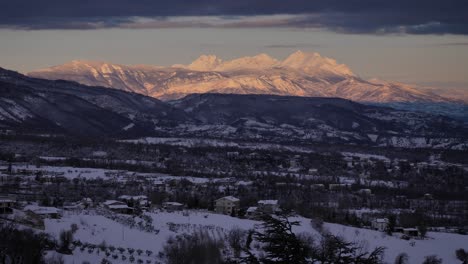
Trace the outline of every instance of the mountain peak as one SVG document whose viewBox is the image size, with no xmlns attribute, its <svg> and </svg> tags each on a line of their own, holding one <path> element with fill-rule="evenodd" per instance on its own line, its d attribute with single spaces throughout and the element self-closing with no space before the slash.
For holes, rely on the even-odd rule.
<svg viewBox="0 0 468 264">
<path fill-rule="evenodd" d="M 343 64 L 339 64 L 333 59 L 321 56 L 320 54 L 315 52 L 313 53 L 305 52 L 298 50 L 290 55 L 282 62 L 280 66 L 287 67 L 303 71 L 309 74 L 331 73 L 335 75 L 346 76 L 354 76 L 354 74 L 349 67 Z"/>
<path fill-rule="evenodd" d="M 64 64 L 65 65 L 72 65 L 77 66 L 88 65 L 97 66 L 105 64 L 107 64 L 107 63 L 102 61 L 98 61 L 82 59 L 75 59 L 69 62 Z"/>
<path fill-rule="evenodd" d="M 289 57 L 301 58 L 308 57 L 321 57 L 321 55 L 319 53 L 315 52 L 305 52 L 301 50 L 298 50 L 289 55 Z"/>
<path fill-rule="evenodd" d="M 202 55 L 195 60 L 189 65 L 184 65 L 176 64 L 171 67 L 178 68 L 184 68 L 195 71 L 232 71 L 248 69 L 261 69 L 270 68 L 277 64 L 279 61 L 265 53 L 261 53 L 254 56 L 250 56 L 242 57 L 227 61 L 224 61 L 215 55 Z"/>
<path fill-rule="evenodd" d="M 262 53 L 254 56 L 248 56 L 239 58 L 229 61 L 224 62 L 223 64 L 219 66 L 217 70 L 222 71 L 244 70 L 245 69 L 253 70 L 264 69 L 270 68 L 275 66 L 279 61 L 264 53 Z"/>
<path fill-rule="evenodd" d="M 200 71 L 209 71 L 213 70 L 222 63 L 222 60 L 220 59 L 215 55 L 201 55 L 201 56 L 191 63 L 187 68 L 191 70 Z"/>
<path fill-rule="evenodd" d="M 71 71 L 78 72 L 84 69 L 87 69 L 101 67 L 106 64 L 105 62 L 86 60 L 79 59 L 75 59 L 75 60 L 70 61 L 60 65 L 53 66 L 48 68 L 44 68 L 33 71 L 32 73 L 43 72 L 68 71 Z"/>
<path fill-rule="evenodd" d="M 333 59 L 321 56 L 319 53 L 313 52 L 306 52 L 299 50 L 288 56 L 285 60 L 281 61 L 278 60 L 265 53 L 261 53 L 254 56 L 250 56 L 242 57 L 227 61 L 224 61 L 214 55 L 202 55 L 190 64 L 188 65 L 173 65 L 174 68 L 183 68 L 195 71 L 228 71 L 251 70 L 262 70 L 277 67 L 291 68 L 311 75 L 330 76 L 354 76 L 351 70 L 344 64 L 339 64 Z"/>
<path fill-rule="evenodd" d="M 274 58 L 269 55 L 265 53 L 262 53 L 258 54 L 254 56 L 253 57 L 253 58 L 262 59 L 275 60 Z"/>
</svg>

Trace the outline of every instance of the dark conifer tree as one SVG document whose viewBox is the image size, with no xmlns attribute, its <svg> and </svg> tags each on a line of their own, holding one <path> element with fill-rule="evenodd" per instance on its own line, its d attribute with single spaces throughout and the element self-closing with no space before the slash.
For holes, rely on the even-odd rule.
<svg viewBox="0 0 468 264">
<path fill-rule="evenodd" d="M 291 230 L 293 226 L 299 225 L 299 222 L 292 222 L 288 220 L 287 216 L 283 215 L 279 216 L 263 215 L 263 222 L 262 226 L 263 232 L 256 232 L 255 235 L 256 240 L 264 244 L 264 248 L 266 255 L 260 259 L 260 263 L 296 263 L 298 264 L 307 263 L 307 249 Z"/>
</svg>

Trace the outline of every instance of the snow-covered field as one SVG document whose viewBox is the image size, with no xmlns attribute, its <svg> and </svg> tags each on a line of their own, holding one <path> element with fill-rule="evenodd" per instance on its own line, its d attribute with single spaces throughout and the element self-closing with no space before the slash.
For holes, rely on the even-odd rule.
<svg viewBox="0 0 468 264">
<path fill-rule="evenodd" d="M 227 232 L 234 227 L 238 227 L 246 230 L 254 228 L 254 225 L 259 222 L 248 220 L 243 220 L 229 216 L 200 211 L 191 211 L 187 213 L 181 212 L 166 212 L 148 213 L 152 220 L 152 225 L 157 232 L 149 232 L 112 220 L 105 216 L 92 211 L 84 212 L 66 212 L 61 219 L 45 219 L 45 232 L 50 234 L 58 239 L 59 235 L 62 230 L 70 230 L 71 224 L 75 224 L 79 227 L 74 236 L 74 239 L 86 243 L 98 245 L 104 242 L 108 246 L 139 249 L 144 251 L 149 250 L 153 252 L 152 256 L 148 256 L 144 253 L 139 258 L 145 261 L 148 259 L 155 260 L 158 252 L 162 251 L 164 245 L 169 237 L 184 233 L 191 233 L 200 229 L 206 230 L 213 236 L 219 237 Z M 64 259 L 67 263 L 80 263 L 84 261 L 95 263 L 105 257 L 104 252 L 97 253 L 97 249 L 91 254 L 87 250 L 82 251 L 76 248 L 73 255 L 63 255 Z M 118 259 L 106 257 L 114 263 L 129 263 L 121 259 L 121 255 L 116 249 L 115 254 L 119 255 Z M 135 218 L 136 222 L 145 222 L 140 218 Z M 132 218 L 131 216 L 127 216 L 121 215 L 121 218 Z"/>
<path fill-rule="evenodd" d="M 30 175 L 33 175 L 37 172 L 41 172 L 45 175 L 62 176 L 70 180 L 75 178 L 90 179 L 101 179 L 123 181 L 128 178 L 143 177 L 147 179 L 150 179 L 155 182 L 161 181 L 180 180 L 182 179 L 187 180 L 195 184 L 201 184 L 209 182 L 226 181 L 226 178 L 205 178 L 189 176 L 176 176 L 160 173 L 139 173 L 123 170 L 114 170 L 95 168 L 82 168 L 63 166 L 44 166 L 38 167 L 34 165 L 22 164 L 17 164 L 13 165 L 13 172 L 20 172 L 24 170 L 31 172 Z M 6 166 L 0 166 L 0 169 L 6 169 Z"/>
<path fill-rule="evenodd" d="M 61 219 L 46 219 L 44 231 L 58 238 L 60 230 L 69 230 L 72 224 L 76 224 L 78 228 L 73 239 L 97 245 L 104 241 L 109 246 L 147 250 L 154 252 L 150 257 L 144 253 L 140 256 L 134 254 L 137 259 L 156 261 L 157 252 L 162 250 L 164 245 L 169 237 L 184 233 L 190 233 L 201 228 L 207 231 L 214 236 L 220 237 L 234 227 L 238 227 L 246 230 L 254 228 L 259 222 L 251 220 L 236 218 L 204 211 L 164 212 L 159 211 L 147 214 L 152 220 L 151 224 L 156 232 L 149 232 L 137 227 L 131 227 L 127 224 L 123 224 L 119 221 L 112 220 L 94 211 L 85 211 L 81 212 L 66 212 Z M 453 234 L 428 232 L 428 239 L 404 241 L 396 236 L 388 236 L 381 232 L 345 226 L 337 224 L 325 223 L 324 228 L 333 234 L 341 236 L 347 240 L 359 243 L 369 250 L 381 245 L 386 248 L 384 258 L 386 262 L 392 263 L 397 255 L 404 252 L 410 256 L 410 263 L 422 263 L 425 256 L 435 254 L 442 258 L 445 263 L 457 263 L 454 252 L 459 248 L 466 248 L 468 244 L 468 236 Z M 76 248 L 73 255 L 64 256 L 66 263 L 80 263 L 85 260 L 94 263 L 106 257 L 102 251 L 98 254 L 96 249 L 91 254 L 86 250 L 82 251 Z M 295 217 L 290 220 L 300 221 L 300 225 L 294 228 L 294 232 L 299 233 L 306 232 L 319 237 L 318 232 L 312 228 L 309 218 Z M 117 259 L 107 258 L 114 263 L 127 263 L 121 259 L 121 253 Z M 134 218 L 135 222 L 144 221 L 140 218 Z M 122 219 L 129 216 L 121 216 Z"/>
<path fill-rule="evenodd" d="M 443 259 L 443 263 L 459 263 L 455 256 L 455 250 L 468 247 L 468 236 L 455 234 L 430 232 L 427 233 L 427 239 L 421 240 L 403 240 L 396 236 L 389 236 L 381 232 L 365 229 L 357 228 L 336 224 L 326 223 L 324 226 L 334 234 L 344 237 L 348 241 L 363 242 L 370 250 L 378 246 L 382 246 L 386 247 L 384 260 L 389 263 L 393 263 L 397 255 L 403 252 L 407 253 L 409 257 L 409 263 L 422 263 L 425 256 L 436 254 Z"/>
</svg>

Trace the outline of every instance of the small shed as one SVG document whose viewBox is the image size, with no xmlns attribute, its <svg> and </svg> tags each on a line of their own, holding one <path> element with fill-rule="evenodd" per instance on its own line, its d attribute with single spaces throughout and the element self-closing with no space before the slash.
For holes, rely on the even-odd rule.
<svg viewBox="0 0 468 264">
<path fill-rule="evenodd" d="M 407 235 L 408 236 L 417 236 L 419 235 L 419 231 L 415 228 L 404 228 L 403 230 L 403 234 Z"/>
<path fill-rule="evenodd" d="M 164 202 L 162 205 L 163 208 L 168 211 L 179 211 L 183 209 L 184 207 L 184 205 L 180 203 L 176 202 Z"/>
</svg>

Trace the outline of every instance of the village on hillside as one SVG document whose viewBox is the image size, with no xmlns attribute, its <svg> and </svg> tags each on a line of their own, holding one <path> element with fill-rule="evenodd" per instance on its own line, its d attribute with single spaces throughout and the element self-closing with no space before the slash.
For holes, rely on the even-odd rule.
<svg viewBox="0 0 468 264">
<path fill-rule="evenodd" d="M 201 151 L 196 147 L 168 147 L 164 145 L 147 145 L 151 149 L 158 149 L 158 156 L 170 149 L 166 159 L 157 161 L 134 161 L 115 159 L 110 162 L 107 151 L 94 151 L 90 157 L 80 159 L 55 156 L 39 156 L 31 162 L 19 154 L 12 160 L 0 164 L 0 216 L 3 222 L 21 226 L 46 234 L 59 245 L 65 236 L 70 236 L 66 250 L 47 251 L 50 259 L 62 259 L 67 263 L 106 261 L 110 263 L 166 263 L 169 241 L 201 232 L 218 241 L 226 241 L 238 231 L 241 240 L 262 226 L 265 216 L 287 215 L 289 220 L 299 222 L 293 229 L 296 234 L 306 234 L 317 239 L 328 234 L 358 243 L 368 241 L 365 249 L 371 252 L 373 248 L 385 247 L 384 260 L 391 262 L 403 252 L 416 262 L 422 262 L 426 256 L 436 255 L 448 263 L 456 260 L 455 251 L 468 244 L 467 227 L 468 201 L 454 192 L 445 194 L 437 189 L 430 192 L 424 183 L 401 178 L 375 177 L 383 166 L 388 174 L 400 173 L 406 166 L 404 161 L 390 159 L 380 155 L 344 152 L 339 156 L 297 153 L 286 154 L 272 150 L 249 150 L 241 149 L 227 151 L 224 157 L 206 154 L 206 159 L 216 158 L 216 163 L 206 161 L 208 173 L 194 172 L 197 165 L 187 166 L 185 171 L 179 170 L 193 151 Z M 434 160 L 430 162 L 419 162 L 405 168 L 411 171 L 413 167 L 419 171 L 455 169 L 459 166 Z M 274 171 L 264 171 L 257 165 L 269 160 L 284 160 Z M 223 255 L 233 260 L 246 255 L 225 244 Z M 238 170 L 237 176 L 216 170 L 224 161 L 229 161 L 232 170 Z M 330 168 L 345 167 L 343 177 L 328 176 Z M 452 242 L 449 248 L 438 248 L 448 240 Z M 243 172 L 235 167 L 241 165 L 250 169 Z M 162 172 L 148 172 L 146 168 L 156 168 Z M 359 178 L 352 175 L 352 171 L 359 171 Z M 313 157 L 316 161 L 309 160 L 306 156 Z M 122 146 L 132 146 L 122 142 Z"/>
</svg>

